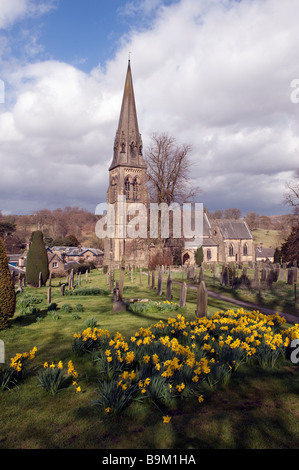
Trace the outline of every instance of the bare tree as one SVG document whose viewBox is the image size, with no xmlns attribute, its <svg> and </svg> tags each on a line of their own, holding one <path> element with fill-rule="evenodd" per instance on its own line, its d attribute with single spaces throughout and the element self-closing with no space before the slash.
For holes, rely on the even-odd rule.
<svg viewBox="0 0 299 470">
<path fill-rule="evenodd" d="M 173 202 L 183 203 L 192 201 L 200 192 L 199 188 L 193 185 L 190 175 L 192 163 L 189 157 L 192 147 L 188 144 L 179 145 L 174 137 L 164 134 L 153 134 L 152 139 L 152 143 L 146 151 L 145 155 L 148 167 L 149 194 L 152 201 L 158 203 L 164 202 L 169 205 Z"/>
<path fill-rule="evenodd" d="M 233 219 L 237 220 L 241 218 L 242 214 L 240 210 L 236 208 L 229 208 L 224 211 L 224 218 L 229 219 Z"/>
<path fill-rule="evenodd" d="M 293 209 L 294 214 L 299 215 L 299 168 L 294 172 L 293 176 L 294 180 L 293 182 L 288 182 L 287 184 L 288 192 L 285 193 L 284 198 L 284 202 L 292 207 Z"/>
</svg>

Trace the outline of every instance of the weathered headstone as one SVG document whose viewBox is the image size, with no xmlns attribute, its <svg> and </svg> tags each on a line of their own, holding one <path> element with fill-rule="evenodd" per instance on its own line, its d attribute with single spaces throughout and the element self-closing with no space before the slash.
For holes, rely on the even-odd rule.
<svg viewBox="0 0 299 470">
<path fill-rule="evenodd" d="M 48 288 L 47 297 L 47 303 L 50 304 L 51 304 L 51 287 Z"/>
<path fill-rule="evenodd" d="M 167 285 L 166 300 L 170 302 L 172 298 L 172 282 L 171 273 L 169 272 L 168 280 L 167 281 Z"/>
<path fill-rule="evenodd" d="M 163 271 L 159 270 L 158 277 L 158 288 L 157 295 L 160 296 L 162 295 L 162 272 Z"/>
<path fill-rule="evenodd" d="M 207 316 L 208 296 L 208 292 L 204 281 L 201 281 L 201 282 L 197 289 L 197 305 L 196 316 L 199 317 L 205 317 Z"/>
<path fill-rule="evenodd" d="M 266 280 L 267 282 L 267 272 L 266 268 L 263 267 L 261 273 L 261 281 L 265 282 Z"/>
<path fill-rule="evenodd" d="M 285 281 L 285 270 L 284 268 L 280 268 L 279 273 L 279 277 L 277 278 L 281 281 Z"/>
<path fill-rule="evenodd" d="M 289 268 L 287 272 L 287 284 L 292 285 L 294 281 L 294 273 L 292 268 Z"/>
<path fill-rule="evenodd" d="M 125 268 L 123 267 L 122 266 L 120 272 L 119 287 L 119 300 L 122 301 L 123 299 L 124 280 L 125 276 Z"/>
<path fill-rule="evenodd" d="M 126 311 L 126 303 L 120 298 L 119 283 L 117 280 L 116 285 L 116 286 L 113 292 L 113 311 L 114 313 L 124 311 Z"/>
<path fill-rule="evenodd" d="M 183 282 L 181 287 L 180 296 L 180 306 L 181 308 L 185 307 L 186 303 L 187 291 L 187 284 L 184 282 Z"/>
<path fill-rule="evenodd" d="M 142 270 L 140 267 L 139 274 L 139 285 L 142 286 L 143 285 L 142 278 Z"/>
<path fill-rule="evenodd" d="M 156 288 L 155 287 L 155 271 L 152 271 L 152 289 Z"/>
<path fill-rule="evenodd" d="M 65 284 L 62 284 L 61 286 L 60 293 L 61 291 L 61 296 L 64 296 L 65 294 Z"/>
</svg>

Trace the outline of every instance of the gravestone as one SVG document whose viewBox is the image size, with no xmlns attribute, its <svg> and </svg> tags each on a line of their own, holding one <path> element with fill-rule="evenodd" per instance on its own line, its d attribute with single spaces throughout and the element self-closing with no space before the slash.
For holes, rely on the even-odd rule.
<svg viewBox="0 0 299 470">
<path fill-rule="evenodd" d="M 143 285 L 142 278 L 142 270 L 140 267 L 139 274 L 139 285 L 142 286 Z"/>
<path fill-rule="evenodd" d="M 167 285 L 166 300 L 170 302 L 172 298 L 172 284 L 171 273 L 169 272 L 168 280 L 167 281 Z"/>
<path fill-rule="evenodd" d="M 156 288 L 155 287 L 155 273 L 156 272 L 152 271 L 152 289 Z"/>
<path fill-rule="evenodd" d="M 197 305 L 196 316 L 199 317 L 205 317 L 207 316 L 208 296 L 208 292 L 204 281 L 201 281 L 201 282 L 197 289 Z"/>
<path fill-rule="evenodd" d="M 51 304 L 51 287 L 48 288 L 47 299 L 47 303 L 50 304 Z"/>
<path fill-rule="evenodd" d="M 266 268 L 263 267 L 261 273 L 261 281 L 265 282 L 266 280 L 267 282 L 267 272 Z"/>
<path fill-rule="evenodd" d="M 287 284 L 292 285 L 294 281 L 294 273 L 292 268 L 290 268 L 289 270 L 288 268 L 287 275 Z"/>
<path fill-rule="evenodd" d="M 122 301 L 123 299 L 124 280 L 125 274 L 125 268 L 123 267 L 121 267 L 120 274 L 119 284 L 118 286 L 119 290 L 118 294 L 119 296 L 119 300 Z"/>
<path fill-rule="evenodd" d="M 181 308 L 185 307 L 186 303 L 187 289 L 187 284 L 184 282 L 183 282 L 181 287 L 180 296 L 180 306 Z"/>
<path fill-rule="evenodd" d="M 162 272 L 163 271 L 159 270 L 158 277 L 158 290 L 157 295 L 160 296 L 162 295 Z"/>
<path fill-rule="evenodd" d="M 218 279 L 220 275 L 220 270 L 219 265 L 216 265 L 215 268 L 215 275 Z"/>
<path fill-rule="evenodd" d="M 119 312 L 126 311 L 126 303 L 121 299 L 120 298 L 119 286 L 119 282 L 116 282 L 116 286 L 113 292 L 113 313 Z"/>
<path fill-rule="evenodd" d="M 280 281 L 285 281 L 285 269 L 281 268 L 280 267 L 278 278 Z"/>
<path fill-rule="evenodd" d="M 227 266 L 225 266 L 223 267 L 222 276 L 222 284 L 226 286 L 230 285 L 229 284 L 229 270 Z"/>
<path fill-rule="evenodd" d="M 62 284 L 61 286 L 60 293 L 61 291 L 61 296 L 64 296 L 65 294 L 65 284 Z"/>
</svg>

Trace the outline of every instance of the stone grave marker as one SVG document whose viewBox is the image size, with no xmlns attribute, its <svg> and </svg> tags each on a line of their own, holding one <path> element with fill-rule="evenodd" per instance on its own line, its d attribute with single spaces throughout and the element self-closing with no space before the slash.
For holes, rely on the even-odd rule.
<svg viewBox="0 0 299 470">
<path fill-rule="evenodd" d="M 207 316 L 208 296 L 208 292 L 204 281 L 201 281 L 201 282 L 197 289 L 197 305 L 196 316 L 199 317 L 205 317 Z"/>
<path fill-rule="evenodd" d="M 181 308 L 185 307 L 186 303 L 187 290 L 187 286 L 186 282 L 183 282 L 181 287 L 180 296 L 180 306 Z"/>
</svg>

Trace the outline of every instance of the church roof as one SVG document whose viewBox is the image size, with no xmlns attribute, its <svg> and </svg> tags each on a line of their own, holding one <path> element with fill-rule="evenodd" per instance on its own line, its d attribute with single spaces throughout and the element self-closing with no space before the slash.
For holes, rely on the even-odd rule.
<svg viewBox="0 0 299 470">
<path fill-rule="evenodd" d="M 116 134 L 114 146 L 114 155 L 110 170 L 120 165 L 127 166 L 146 168 L 146 164 L 142 156 L 143 144 L 139 130 L 136 107 L 133 83 L 130 61 L 129 61 L 128 66 L 122 103 L 118 127 Z"/>
<path fill-rule="evenodd" d="M 246 223 L 242 220 L 219 219 L 217 219 L 216 222 L 222 235 L 223 239 L 253 239 L 252 235 Z"/>
</svg>

